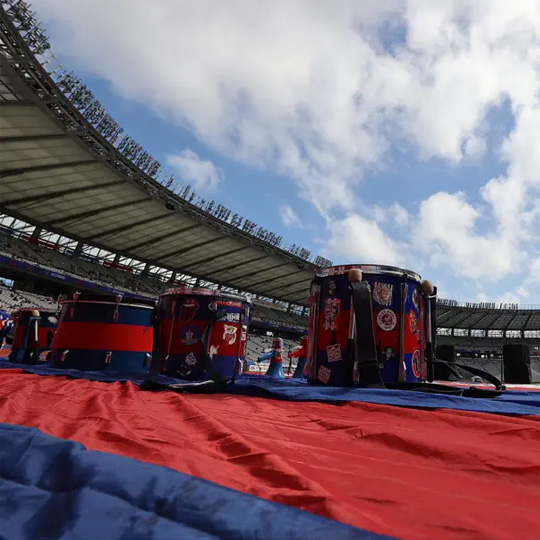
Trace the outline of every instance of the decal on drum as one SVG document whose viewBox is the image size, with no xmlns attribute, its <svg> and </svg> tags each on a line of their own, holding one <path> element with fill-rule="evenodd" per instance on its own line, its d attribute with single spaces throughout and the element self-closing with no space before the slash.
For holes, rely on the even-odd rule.
<svg viewBox="0 0 540 540">
<path fill-rule="evenodd" d="M 334 344 L 326 347 L 327 355 L 328 362 L 335 362 L 340 361 L 342 360 L 342 356 L 341 349 L 339 344 Z"/>
<path fill-rule="evenodd" d="M 237 332 L 238 328 L 236 326 L 232 326 L 224 324 L 224 328 L 223 339 L 225 340 L 228 345 L 233 345 L 235 342 L 237 338 Z"/>
<path fill-rule="evenodd" d="M 420 351 L 416 350 L 413 355 L 411 365 L 413 373 L 416 378 L 420 378 L 421 373 L 420 358 Z"/>
<path fill-rule="evenodd" d="M 418 322 L 417 317 L 414 311 L 410 309 L 409 314 L 409 318 L 410 330 L 412 335 L 416 334 L 418 326 Z"/>
<path fill-rule="evenodd" d="M 395 313 L 390 309 L 383 309 L 378 313 L 377 318 L 377 323 L 379 327 L 384 331 L 389 331 L 393 330 L 396 326 L 397 322 L 397 317 Z"/>
<path fill-rule="evenodd" d="M 393 285 L 386 283 L 379 282 L 375 282 L 373 289 L 373 299 L 379 304 L 383 306 L 389 306 L 392 304 L 393 292 Z"/>
<path fill-rule="evenodd" d="M 189 321 L 194 318 L 199 308 L 199 303 L 194 299 L 186 299 L 183 303 L 180 308 L 178 317 L 180 321 L 184 323 Z"/>
<path fill-rule="evenodd" d="M 320 366 L 317 377 L 318 379 L 319 380 L 325 384 L 329 383 L 331 372 L 332 371 L 324 366 Z"/>
<path fill-rule="evenodd" d="M 200 339 L 199 331 L 196 327 L 192 326 L 187 326 L 182 329 L 180 333 L 180 341 L 189 347 L 198 343 Z"/>
<path fill-rule="evenodd" d="M 330 296 L 334 295 L 337 289 L 337 287 L 335 281 L 331 280 L 330 279 L 328 286 L 328 293 Z"/>
<path fill-rule="evenodd" d="M 324 311 L 324 315 L 323 330 L 335 330 L 336 328 L 335 322 L 340 312 L 341 306 L 341 299 L 335 298 L 328 298 L 325 302 Z"/>
</svg>

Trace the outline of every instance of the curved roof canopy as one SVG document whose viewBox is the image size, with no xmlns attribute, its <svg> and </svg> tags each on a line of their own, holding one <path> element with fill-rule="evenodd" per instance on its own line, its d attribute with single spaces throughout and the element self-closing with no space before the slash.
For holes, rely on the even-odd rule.
<svg viewBox="0 0 540 540">
<path fill-rule="evenodd" d="M 0 56 L 0 211 L 62 235 L 126 256 L 241 290 L 306 306 L 311 277 L 311 265 L 304 260 L 233 227 L 178 197 L 170 205 L 173 195 L 123 157 L 117 149 L 102 137 L 68 101 L 36 59 L 25 47 L 24 42 L 18 43 L 16 33 L 6 36 L 10 21 L 2 21 L 2 45 L 8 53 Z"/>
</svg>

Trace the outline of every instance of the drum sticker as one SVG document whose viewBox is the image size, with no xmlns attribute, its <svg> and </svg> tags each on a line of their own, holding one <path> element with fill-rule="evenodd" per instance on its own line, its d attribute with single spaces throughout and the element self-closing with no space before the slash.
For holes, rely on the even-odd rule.
<svg viewBox="0 0 540 540">
<path fill-rule="evenodd" d="M 341 361 L 342 359 L 342 355 L 341 351 L 340 346 L 339 344 L 334 344 L 326 347 L 327 355 L 328 362 L 334 362 Z"/>
<path fill-rule="evenodd" d="M 194 353 L 192 352 L 185 356 L 185 363 L 189 366 L 193 366 L 197 363 L 197 359 Z"/>
<path fill-rule="evenodd" d="M 328 294 L 329 296 L 333 296 L 335 293 L 337 289 L 337 287 L 335 281 L 331 280 L 330 280 L 328 284 Z"/>
<path fill-rule="evenodd" d="M 224 331 L 222 339 L 224 339 L 228 345 L 233 345 L 235 342 L 237 338 L 237 332 L 238 328 L 236 326 L 232 326 L 224 324 Z"/>
<path fill-rule="evenodd" d="M 192 346 L 199 342 L 200 338 L 199 330 L 195 327 L 189 326 L 182 329 L 180 333 L 180 341 L 184 344 L 188 346 Z"/>
<path fill-rule="evenodd" d="M 421 374 L 420 371 L 420 351 L 416 350 L 413 355 L 411 364 L 413 373 L 416 378 L 419 378 Z"/>
<path fill-rule="evenodd" d="M 194 299 L 186 299 L 183 303 L 180 308 L 178 317 L 180 321 L 184 323 L 192 320 L 195 316 L 200 306 L 199 306 L 198 302 Z"/>
<path fill-rule="evenodd" d="M 47 362 L 49 354 L 52 351 L 44 351 L 39 354 L 39 358 L 38 361 L 41 362 Z"/>
<path fill-rule="evenodd" d="M 320 366 L 317 377 L 319 381 L 323 382 L 325 384 L 329 382 L 331 373 L 331 370 L 324 366 Z"/>
<path fill-rule="evenodd" d="M 418 310 L 418 289 L 415 288 L 412 293 L 412 302 L 416 309 L 417 308 Z"/>
<path fill-rule="evenodd" d="M 417 317 L 414 311 L 410 309 L 409 314 L 409 321 L 411 334 L 414 335 L 416 334 L 418 327 L 417 321 Z"/>
<path fill-rule="evenodd" d="M 212 360 L 213 358 L 213 356 L 217 354 L 219 349 L 219 345 L 211 345 L 209 349 L 209 355 Z"/>
<path fill-rule="evenodd" d="M 335 322 L 340 312 L 341 304 L 341 299 L 335 298 L 328 298 L 325 302 L 324 311 L 324 315 L 323 330 L 335 330 L 336 326 Z"/>
<path fill-rule="evenodd" d="M 396 326 L 397 322 L 397 316 L 392 310 L 388 309 L 383 309 L 378 313 L 377 318 L 377 323 L 380 328 L 385 331 L 389 331 L 393 330 Z"/>
<path fill-rule="evenodd" d="M 392 304 L 393 292 L 393 285 L 387 283 L 375 282 L 373 290 L 373 297 L 375 301 L 379 304 L 383 306 L 389 306 Z"/>
</svg>

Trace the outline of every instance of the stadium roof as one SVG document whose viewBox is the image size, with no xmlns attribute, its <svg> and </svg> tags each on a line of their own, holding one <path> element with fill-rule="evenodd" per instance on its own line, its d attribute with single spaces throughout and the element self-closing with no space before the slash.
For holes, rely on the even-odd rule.
<svg viewBox="0 0 540 540">
<path fill-rule="evenodd" d="M 0 9 L 0 143 L 0 210 L 5 213 L 46 229 L 116 253 L 241 290 L 301 305 L 307 305 L 312 265 L 307 261 L 224 222 L 170 192 L 126 158 L 90 124 L 86 118 L 73 106 L 34 56 L 3 10 Z"/>
</svg>

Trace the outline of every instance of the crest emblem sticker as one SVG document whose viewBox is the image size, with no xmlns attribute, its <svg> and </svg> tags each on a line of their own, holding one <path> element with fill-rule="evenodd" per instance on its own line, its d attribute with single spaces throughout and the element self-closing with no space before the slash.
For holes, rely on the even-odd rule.
<svg viewBox="0 0 540 540">
<path fill-rule="evenodd" d="M 189 366 L 193 366 L 197 363 L 197 359 L 194 353 L 192 352 L 185 356 L 185 363 Z"/>
<path fill-rule="evenodd" d="M 238 328 L 236 326 L 226 325 L 225 323 L 224 328 L 223 337 L 222 337 L 228 345 L 233 345 L 235 342 L 237 338 L 237 332 Z"/>
<path fill-rule="evenodd" d="M 379 327 L 384 331 L 389 331 L 393 330 L 396 326 L 397 322 L 397 316 L 392 310 L 388 309 L 383 309 L 378 313 L 377 318 L 377 323 Z"/>
<path fill-rule="evenodd" d="M 373 299 L 379 304 L 383 306 L 389 306 L 392 304 L 393 292 L 393 285 L 386 283 L 379 282 L 375 282 L 373 289 Z"/>
<path fill-rule="evenodd" d="M 323 329 L 326 330 L 332 330 L 332 331 L 336 329 L 336 320 L 340 312 L 341 304 L 341 299 L 335 298 L 329 298 L 325 300 L 324 313 Z"/>
</svg>

